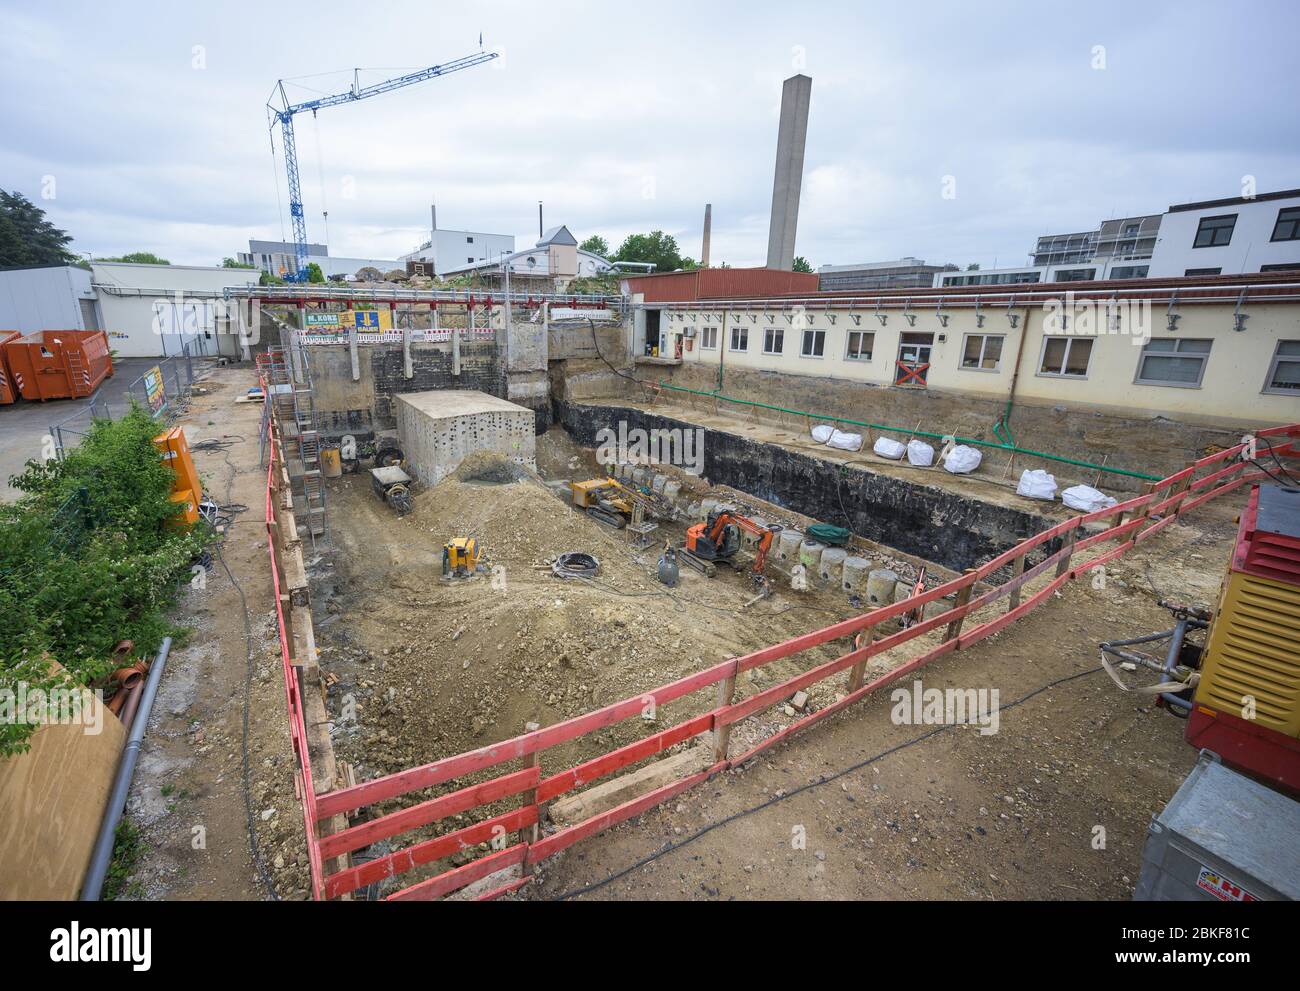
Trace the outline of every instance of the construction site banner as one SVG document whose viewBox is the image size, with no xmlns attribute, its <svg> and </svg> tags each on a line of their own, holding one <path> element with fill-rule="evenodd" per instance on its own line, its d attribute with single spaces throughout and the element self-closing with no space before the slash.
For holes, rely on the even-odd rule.
<svg viewBox="0 0 1300 991">
<path fill-rule="evenodd" d="M 386 308 L 375 310 L 351 310 L 323 313 L 307 313 L 305 319 L 305 343 L 309 345 L 324 345 L 347 344 L 351 330 L 356 328 L 358 344 L 402 343 L 403 331 L 394 327 L 392 311 Z M 428 329 L 413 328 L 410 333 L 412 342 L 442 343 L 450 340 L 451 332 L 448 328 Z M 462 335 L 480 338 L 493 336 L 494 331 L 491 326 L 477 326 L 471 330 L 462 327 Z"/>
<path fill-rule="evenodd" d="M 358 343 L 381 343 L 401 340 L 401 333 L 393 328 L 391 311 L 386 308 L 373 310 L 356 309 L 329 313 L 310 313 L 306 315 L 306 343 L 313 344 L 347 343 L 351 331 L 356 328 Z"/>
</svg>

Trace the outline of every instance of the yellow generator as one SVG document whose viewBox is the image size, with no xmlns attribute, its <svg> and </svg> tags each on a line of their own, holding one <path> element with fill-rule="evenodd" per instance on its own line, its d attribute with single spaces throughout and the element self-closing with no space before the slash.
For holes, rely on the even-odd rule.
<svg viewBox="0 0 1300 991">
<path fill-rule="evenodd" d="M 1186 731 L 1187 742 L 1220 755 L 1224 763 L 1273 786 L 1300 794 L 1300 488 L 1278 485 L 1261 485 L 1254 489 L 1240 521 L 1236 544 L 1209 634 Z"/>
</svg>

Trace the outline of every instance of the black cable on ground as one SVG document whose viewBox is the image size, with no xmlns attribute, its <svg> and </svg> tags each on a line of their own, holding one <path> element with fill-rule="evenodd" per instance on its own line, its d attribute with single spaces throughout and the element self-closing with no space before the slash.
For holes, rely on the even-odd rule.
<svg viewBox="0 0 1300 991">
<path fill-rule="evenodd" d="M 703 827 L 680 841 L 666 844 L 657 851 L 606 878 L 556 896 L 553 901 L 568 900 L 597 890 L 666 855 L 690 844 L 708 833 L 807 791 L 832 782 L 939 734 L 970 723 L 941 725 L 912 739 L 896 745 L 830 775 L 823 775 L 813 781 Z M 1041 686 L 1018 699 L 999 707 L 998 712 L 1007 711 L 1056 686 L 1102 672 L 1103 668 L 1098 667 L 1062 677 Z"/>
<path fill-rule="evenodd" d="M 221 539 L 212 544 L 216 558 L 221 564 L 239 597 L 242 607 L 246 650 L 246 664 L 242 722 L 241 751 L 241 780 L 251 854 L 255 870 L 273 901 L 281 901 L 263 859 L 257 838 L 250 783 L 251 774 L 249 744 L 252 681 L 254 669 L 254 652 L 251 617 L 245 593 L 221 552 Z M 237 515 L 249 507 L 230 501 L 237 469 L 225 450 L 236 440 L 243 442 L 243 437 L 234 436 L 234 440 L 229 439 L 202 441 L 194 445 L 190 450 L 209 451 L 221 451 L 230 469 L 226 486 L 226 503 L 218 509 L 211 522 L 225 524 L 227 534 Z M 227 510 L 227 515 L 221 515 L 221 510 Z"/>
<path fill-rule="evenodd" d="M 217 557 L 240 597 L 243 613 L 246 647 L 246 664 L 241 746 L 242 758 L 242 786 L 251 854 L 255 869 L 270 895 L 271 900 L 280 901 L 279 896 L 263 860 L 257 838 L 251 797 L 249 737 L 252 680 L 254 668 L 254 656 L 251 619 L 245 594 L 240 584 L 226 562 L 218 544 L 213 545 Z"/>
</svg>

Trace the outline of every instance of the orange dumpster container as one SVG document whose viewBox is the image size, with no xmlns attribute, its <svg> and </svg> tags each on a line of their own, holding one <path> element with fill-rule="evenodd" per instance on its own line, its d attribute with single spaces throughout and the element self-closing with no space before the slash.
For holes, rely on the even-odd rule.
<svg viewBox="0 0 1300 991">
<path fill-rule="evenodd" d="M 24 336 L 3 345 L 4 354 L 19 392 L 27 400 L 40 400 L 85 397 L 91 395 L 104 379 L 111 376 L 113 372 L 107 337 L 104 331 L 46 330 Z"/>
<path fill-rule="evenodd" d="M 4 345 L 21 337 L 21 332 L 0 330 L 0 405 L 11 404 L 17 401 L 19 393 L 15 383 L 5 354 Z"/>
</svg>

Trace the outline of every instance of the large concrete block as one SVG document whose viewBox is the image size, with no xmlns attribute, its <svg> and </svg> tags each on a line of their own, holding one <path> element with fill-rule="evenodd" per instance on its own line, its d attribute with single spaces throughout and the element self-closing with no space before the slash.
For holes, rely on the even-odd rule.
<svg viewBox="0 0 1300 991">
<path fill-rule="evenodd" d="M 399 442 L 408 462 L 408 471 L 427 485 L 434 485 L 454 471 L 467 456 L 479 451 L 494 452 L 535 471 L 535 435 L 533 411 L 482 392 L 463 390 L 439 390 L 394 396 Z"/>
</svg>

